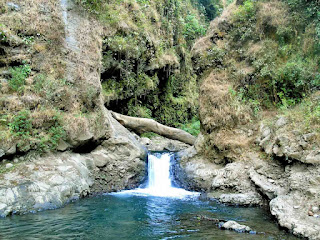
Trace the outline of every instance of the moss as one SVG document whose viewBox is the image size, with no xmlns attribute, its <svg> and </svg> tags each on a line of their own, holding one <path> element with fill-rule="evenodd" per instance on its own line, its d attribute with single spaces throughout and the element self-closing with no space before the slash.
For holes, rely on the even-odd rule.
<svg viewBox="0 0 320 240">
<path fill-rule="evenodd" d="M 121 113 L 142 117 L 151 117 L 162 123 L 172 126 L 177 126 L 192 119 L 198 107 L 197 96 L 198 89 L 197 78 L 194 73 L 190 50 L 195 39 L 205 34 L 207 24 L 198 9 L 194 7 L 193 2 L 189 0 L 185 1 L 180 0 L 168 1 L 163 0 L 151 1 L 124 0 L 120 1 L 111 0 L 107 2 L 102 0 L 98 1 L 78 1 L 96 16 L 109 31 L 103 42 L 103 64 L 102 79 L 103 93 L 107 102 L 106 106 L 112 110 L 119 111 L 118 103 L 113 110 L 113 103 L 121 102 Z"/>
</svg>

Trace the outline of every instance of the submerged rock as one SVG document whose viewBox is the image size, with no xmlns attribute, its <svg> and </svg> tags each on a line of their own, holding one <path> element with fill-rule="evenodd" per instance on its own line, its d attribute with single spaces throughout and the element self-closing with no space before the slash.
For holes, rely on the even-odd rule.
<svg viewBox="0 0 320 240">
<path fill-rule="evenodd" d="M 246 232 L 247 233 L 252 232 L 252 229 L 249 227 L 245 225 L 242 225 L 234 221 L 228 221 L 224 223 L 220 226 L 223 229 L 236 231 L 237 232 L 244 232 L 242 233 Z"/>
</svg>

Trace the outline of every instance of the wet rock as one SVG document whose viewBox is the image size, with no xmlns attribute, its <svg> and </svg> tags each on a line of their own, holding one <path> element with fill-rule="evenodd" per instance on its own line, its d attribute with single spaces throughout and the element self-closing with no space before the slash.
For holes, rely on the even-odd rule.
<svg viewBox="0 0 320 240">
<path fill-rule="evenodd" d="M 231 230 L 238 232 L 248 233 L 252 231 L 251 228 L 245 225 L 242 225 L 234 221 L 230 221 L 223 223 L 221 226 L 222 229 Z"/>
<path fill-rule="evenodd" d="M 140 141 L 141 144 L 146 146 L 149 151 L 180 151 L 189 147 L 191 146 L 189 145 L 184 143 L 176 140 L 172 140 L 161 136 L 154 136 L 156 137 L 146 138 L 141 138 Z"/>
</svg>

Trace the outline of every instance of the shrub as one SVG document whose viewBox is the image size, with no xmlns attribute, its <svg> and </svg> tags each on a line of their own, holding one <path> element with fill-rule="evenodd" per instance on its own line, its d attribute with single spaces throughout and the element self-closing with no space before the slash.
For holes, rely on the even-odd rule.
<svg viewBox="0 0 320 240">
<path fill-rule="evenodd" d="M 187 132 L 193 135 L 194 136 L 198 136 L 198 135 L 200 132 L 200 119 L 199 121 L 198 117 L 193 117 L 191 121 L 185 124 L 180 124 L 178 127 Z"/>
<path fill-rule="evenodd" d="M 196 17 L 195 15 L 188 15 L 185 20 L 184 32 L 183 33 L 187 41 L 191 41 L 199 37 L 204 35 L 206 32 L 206 28 L 202 25 L 200 23 Z"/>
<path fill-rule="evenodd" d="M 29 136 L 31 133 L 32 127 L 32 123 L 30 117 L 30 112 L 26 110 L 18 112 L 18 114 L 14 116 L 10 124 L 9 125 L 11 132 L 16 136 Z"/>
<path fill-rule="evenodd" d="M 24 88 L 26 78 L 30 75 L 31 71 L 31 69 L 29 65 L 28 64 L 24 64 L 24 65 L 16 67 L 10 69 L 11 74 L 11 78 L 9 81 L 9 87 L 14 91 L 19 91 Z"/>
</svg>

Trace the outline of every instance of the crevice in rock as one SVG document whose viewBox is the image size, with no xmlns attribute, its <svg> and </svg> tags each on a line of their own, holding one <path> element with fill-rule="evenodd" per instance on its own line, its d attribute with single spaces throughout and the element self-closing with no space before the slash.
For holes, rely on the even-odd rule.
<svg viewBox="0 0 320 240">
<path fill-rule="evenodd" d="M 85 142 L 84 142 L 77 146 L 73 149 L 72 148 L 72 152 L 77 153 L 83 154 L 87 153 L 91 153 L 93 151 L 99 146 L 100 146 L 103 141 L 103 139 L 98 139 L 100 140 L 89 140 Z"/>
</svg>

